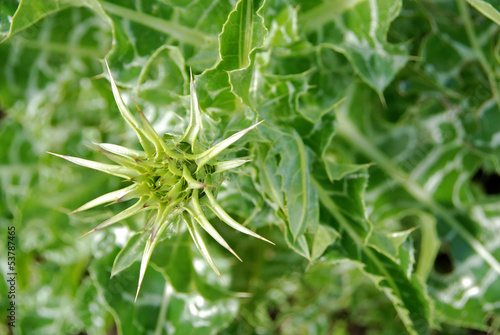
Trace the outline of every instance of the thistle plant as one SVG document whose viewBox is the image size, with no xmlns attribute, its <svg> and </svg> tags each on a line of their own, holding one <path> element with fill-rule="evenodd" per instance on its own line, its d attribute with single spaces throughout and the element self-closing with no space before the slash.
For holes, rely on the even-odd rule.
<svg viewBox="0 0 500 335">
<path fill-rule="evenodd" d="M 143 150 L 136 150 L 109 143 L 96 143 L 96 150 L 117 164 L 106 164 L 65 155 L 53 154 L 76 164 L 120 177 L 131 183 L 129 186 L 103 195 L 86 203 L 71 213 L 77 213 L 104 204 L 118 203 L 134 199 L 138 199 L 133 205 L 101 223 L 81 237 L 110 226 L 124 219 L 144 211 L 152 211 L 146 223 L 144 231 L 150 234 L 145 246 L 142 258 L 136 299 L 141 287 L 148 263 L 160 236 L 175 219 L 181 216 L 197 248 L 213 270 L 222 278 L 208 250 L 200 231 L 200 227 L 241 261 L 238 256 L 207 219 L 204 213 L 204 208 L 209 209 L 222 221 L 234 229 L 267 242 L 272 243 L 235 221 L 221 206 L 216 200 L 216 196 L 223 180 L 225 172 L 249 161 L 238 159 L 219 161 L 218 156 L 227 148 L 257 126 L 260 122 L 237 133 L 211 147 L 199 142 L 198 135 L 202 129 L 202 121 L 193 79 L 191 74 L 190 87 L 190 119 L 188 127 L 182 136 L 169 138 L 165 141 L 158 135 L 137 105 L 140 123 L 132 114 L 123 101 L 106 62 L 113 94 L 121 115 L 137 135 Z"/>
</svg>

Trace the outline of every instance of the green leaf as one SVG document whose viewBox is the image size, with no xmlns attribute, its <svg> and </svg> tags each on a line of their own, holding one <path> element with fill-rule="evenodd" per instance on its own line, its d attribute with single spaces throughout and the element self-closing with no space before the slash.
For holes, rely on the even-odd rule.
<svg viewBox="0 0 500 335">
<path fill-rule="evenodd" d="M 143 251 L 148 236 L 145 232 L 140 232 L 134 234 L 127 242 L 124 248 L 122 248 L 115 258 L 111 272 L 111 277 L 113 277 L 131 266 L 139 257 Z"/>
<path fill-rule="evenodd" d="M 314 261 L 314 259 L 319 259 L 324 253 L 326 249 L 330 246 L 335 243 L 335 241 L 341 236 L 336 230 L 329 226 L 323 224 L 319 224 L 316 232 L 315 233 L 311 248 L 311 257 Z"/>
<path fill-rule="evenodd" d="M 192 254 L 197 253 L 194 249 L 193 240 L 189 233 L 184 229 L 184 224 L 182 216 L 178 216 L 175 220 L 161 236 L 162 241 L 158 243 L 152 256 L 150 262 L 151 267 L 161 270 L 162 274 L 168 277 L 169 281 L 177 292 L 189 293 L 197 290 L 194 284 L 198 273 L 194 268 L 193 261 L 200 259 Z M 224 282 L 217 279 L 214 284 L 218 285 L 219 283 L 224 284 Z M 215 273 L 207 266 L 207 269 L 212 276 Z M 205 296 L 203 291 L 199 290 L 201 294 L 208 298 L 210 296 Z M 200 261 L 207 265 L 204 259 Z M 227 268 L 222 268 L 224 272 Z"/>
<path fill-rule="evenodd" d="M 324 158 L 325 163 L 326 171 L 331 182 L 332 181 L 339 180 L 343 179 L 346 175 L 354 173 L 360 170 L 366 169 L 371 164 L 338 164 L 333 161 L 329 156 Z"/>
<path fill-rule="evenodd" d="M 335 50 L 344 54 L 350 62 L 353 68 L 362 79 L 380 95 L 390 83 L 398 72 L 404 67 L 408 60 L 408 49 L 403 45 L 392 44 L 387 41 L 387 33 L 391 23 L 399 14 L 402 4 L 402 0 L 374 0 L 349 3 L 349 10 L 345 10 L 348 6 L 344 5 L 334 11 L 334 15 L 329 16 L 331 21 L 324 26 L 320 26 L 321 30 L 328 28 L 323 34 L 326 38 L 323 42 L 329 44 Z M 321 15 L 319 20 L 309 15 L 305 23 L 312 29 L 316 26 L 307 22 L 314 20 L 321 22 Z M 323 8 L 319 5 L 317 11 Z"/>
<path fill-rule="evenodd" d="M 363 147 L 365 154 L 372 156 L 377 163 L 381 165 L 383 169 L 403 187 L 409 195 L 420 201 L 432 211 L 441 216 L 449 226 L 458 232 L 478 253 L 494 270 L 500 274 L 500 263 L 496 259 L 475 237 L 472 233 L 449 212 L 433 198 L 432 193 L 439 201 L 461 203 L 460 196 L 456 196 L 450 189 L 464 187 L 468 187 L 459 181 L 461 180 L 460 174 L 467 175 L 467 172 L 461 173 L 462 166 L 471 169 L 475 166 L 473 156 L 459 153 L 463 150 L 453 142 L 449 147 L 443 146 L 437 150 L 444 156 L 436 155 L 423 155 L 425 164 L 423 164 L 415 171 L 411 177 L 406 176 L 404 172 L 399 169 L 381 152 L 377 149 L 360 133 L 359 133 L 345 117 L 340 114 L 336 117 L 342 121 L 338 129 L 342 129 L 342 134 L 358 145 Z M 448 155 L 454 157 L 462 162 L 458 171 L 454 168 L 442 170 L 442 164 L 445 162 Z M 424 187 L 417 183 L 418 180 L 423 183 Z M 423 178 L 427 182 L 422 182 Z M 467 193 L 462 193 L 466 197 Z M 457 185 L 452 187 L 449 185 Z"/>
<path fill-rule="evenodd" d="M 500 12 L 494 6 L 491 2 L 495 2 L 494 1 L 472 0 L 467 0 L 468 3 L 475 8 L 484 15 L 493 21 L 498 25 L 500 25 Z"/>
<path fill-rule="evenodd" d="M 318 221 L 319 212 L 317 194 L 311 184 L 310 177 L 311 165 L 311 157 L 298 134 L 292 131 L 291 134 L 281 133 L 279 138 L 275 138 L 275 144 L 273 150 L 276 155 L 280 155 L 281 157 L 277 172 L 281 177 L 282 183 L 280 187 L 284 195 L 286 207 L 284 209 L 287 220 L 288 227 L 294 240 L 304 233 L 308 223 L 313 223 Z"/>
<path fill-rule="evenodd" d="M 272 21 L 268 26 L 270 27 L 268 36 L 266 36 L 266 46 L 279 47 L 287 47 L 292 43 L 300 41 L 300 38 L 298 24 L 298 13 L 300 8 L 287 4 L 284 8 L 280 10 L 278 14 L 272 17 Z M 267 6 L 263 8 L 263 10 L 276 11 L 271 6 Z"/>
<path fill-rule="evenodd" d="M 173 43 L 188 52 L 182 56 L 189 60 L 187 65 L 200 72 L 212 66 L 218 61 L 217 38 L 225 21 L 232 8 L 230 1 L 224 0 L 214 3 L 210 0 L 201 1 L 186 1 L 181 5 L 165 1 L 157 3 L 126 3 L 114 1 L 105 2 L 103 6 L 110 13 L 113 20 L 115 35 L 115 46 L 107 58 L 116 76 L 116 80 L 122 84 L 135 85 L 139 76 L 147 62 L 147 58 L 166 44 L 171 48 Z"/>
<path fill-rule="evenodd" d="M 471 56 L 470 48 L 457 48 L 455 43 L 466 35 L 464 26 L 452 27 L 443 27 L 452 38 L 448 39 L 449 45 L 460 62 L 453 64 L 444 63 L 435 49 L 425 63 L 431 70 L 430 62 L 444 65 L 426 73 L 425 88 L 412 86 L 412 92 L 419 97 L 408 104 L 418 103 L 420 120 L 401 121 L 412 112 L 409 106 L 400 117 L 400 121 L 384 126 L 375 118 L 361 119 L 357 102 L 362 95 L 355 94 L 337 116 L 339 123 L 337 129 L 350 144 L 376 163 L 372 169 L 366 200 L 374 209 L 370 217 L 372 221 L 401 228 L 409 221 L 408 211 L 413 208 L 419 218 L 415 223 L 421 225 L 422 232 L 420 246 L 422 256 L 417 263 L 418 277 L 428 279 L 428 290 L 435 303 L 437 319 L 441 322 L 487 330 L 483 320 L 490 309 L 481 308 L 482 291 L 478 293 L 473 283 L 481 282 L 483 286 L 487 286 L 486 273 L 498 275 L 498 257 L 497 248 L 488 242 L 486 230 L 496 229 L 484 219 L 478 224 L 477 218 L 470 209 L 483 195 L 474 191 L 473 178 L 480 165 L 494 165 L 496 148 L 493 139 L 498 130 L 492 121 L 498 108 L 486 84 L 475 84 L 485 95 L 473 95 L 481 104 L 463 104 L 471 112 L 477 110 L 482 117 L 471 119 L 464 113 L 452 114 L 450 109 L 438 102 L 425 101 L 424 96 L 447 96 L 458 104 L 462 98 L 471 99 L 466 95 L 455 96 L 446 89 L 453 86 L 456 90 L 468 90 L 459 79 L 464 76 L 470 79 L 487 78 L 476 66 L 474 70 L 467 69 L 465 59 Z M 440 269 L 434 259 L 440 244 L 434 231 L 436 226 L 439 232 L 439 239 L 443 242 L 439 258 L 450 257 L 452 269 Z M 456 259 L 459 265 L 471 255 L 475 255 L 475 260 L 455 273 Z M 458 283 L 463 273 L 474 273 L 473 277 L 465 277 L 466 288 Z M 452 287 L 454 282 L 457 288 L 456 295 L 444 289 Z M 363 101 L 372 101 L 367 105 L 376 106 L 376 97 L 368 98 Z M 465 149 L 466 143 L 473 143 L 474 149 Z M 344 111 L 348 114 L 349 122 L 344 124 Z M 460 317 L 459 311 L 467 311 L 467 317 Z M 480 134 L 483 140 L 471 140 Z M 445 278 L 455 278 L 444 284 Z M 435 48 L 431 39 L 428 46 Z M 377 242 L 379 251 L 382 244 Z M 451 240 L 445 238 L 449 233 Z M 416 80 L 409 85 L 416 85 Z M 349 125 L 357 125 L 352 129 Z M 486 21 L 486 26 L 492 25 Z M 439 272 L 446 271 L 446 275 Z"/>
<path fill-rule="evenodd" d="M 331 187 L 326 183 L 321 183 L 313 178 L 313 183 L 318 193 L 320 201 L 326 210 L 331 214 L 339 229 L 344 231 L 342 243 L 342 252 L 347 258 L 359 263 L 363 270 L 374 282 L 377 286 L 392 302 L 399 316 L 410 334 L 427 334 L 430 328 L 430 306 L 423 287 L 419 280 L 403 269 L 399 263 L 376 250 L 366 245 L 367 233 L 357 228 L 361 224 L 367 225 L 367 223 L 358 221 L 365 221 L 364 207 L 344 205 L 340 206 L 338 198 L 342 196 L 340 192 L 331 193 Z M 349 184 L 363 182 L 366 186 L 366 177 L 344 180 L 343 197 L 348 196 L 350 188 Z M 332 260 L 338 261 L 338 255 L 332 254 Z M 357 197 L 361 197 L 363 193 L 358 193 Z"/>
<path fill-rule="evenodd" d="M 177 46 L 163 45 L 157 49 L 151 51 L 152 53 L 141 70 L 136 88 L 137 92 L 136 94 L 144 100 L 140 104 L 145 106 L 144 110 L 155 108 L 169 104 L 173 110 L 177 110 L 181 101 L 180 96 L 186 94 L 186 84 L 190 81 L 186 72 L 186 66 L 184 56 Z M 150 111 L 148 116 L 152 114 Z"/>
<path fill-rule="evenodd" d="M 413 276 L 415 261 L 415 253 L 413 245 L 413 240 L 410 234 L 416 229 L 409 229 L 405 231 L 386 233 L 385 234 L 379 231 L 375 231 L 370 235 L 369 244 L 372 248 L 392 259 L 399 264 L 401 269 L 406 273 L 409 278 Z"/>
<path fill-rule="evenodd" d="M 0 38 L 3 40 L 8 35 L 11 28 L 11 20 L 9 20 L 9 16 L 12 17 L 16 11 L 18 7 L 19 4 L 15 1 L 5 1 L 0 4 L 0 12 L 4 14 L 0 16 Z"/>
<path fill-rule="evenodd" d="M 206 71 L 199 77 L 199 82 L 201 87 L 205 87 L 207 91 L 201 91 L 199 95 L 200 103 L 204 110 L 210 107 L 217 107 L 229 110 L 233 110 L 239 106 L 239 102 L 235 100 L 234 96 L 231 92 L 235 86 L 234 82 L 230 84 L 229 77 L 232 81 L 236 81 L 235 76 L 239 77 L 239 83 L 235 85 L 242 89 L 235 89 L 239 92 L 247 92 L 252 78 L 252 60 L 255 54 L 255 50 L 263 46 L 267 30 L 260 12 L 265 3 L 263 0 L 239 0 L 236 6 L 226 19 L 219 40 L 219 56 L 220 60 L 214 68 Z"/>
<path fill-rule="evenodd" d="M 260 192 L 266 200 L 268 200 L 270 206 L 277 212 L 280 210 L 284 213 L 284 196 L 280 189 L 281 181 L 277 173 L 277 159 L 270 149 L 263 145 L 254 149 L 256 157 L 257 155 L 256 164 L 258 167 L 258 173 L 256 183 Z"/>
<path fill-rule="evenodd" d="M 285 236 L 288 243 L 295 246 L 295 241 L 301 237 L 309 226 L 311 233 L 316 232 L 319 210 L 317 195 L 310 183 L 310 176 L 312 156 L 298 134 L 292 130 L 290 134 L 266 126 L 261 129 L 273 146 L 269 151 L 258 149 L 256 163 L 259 168 L 258 182 L 260 187 L 259 191 L 269 200 L 270 204 L 286 224 Z M 309 248 L 306 240 L 302 238 L 296 246 L 302 255 L 309 255 Z"/>
<path fill-rule="evenodd" d="M 206 298 L 194 289 L 188 292 L 177 292 L 169 281 L 167 275 L 162 268 L 153 267 L 149 269 L 148 274 L 144 279 L 142 293 L 135 304 L 130 302 L 133 301 L 139 268 L 138 262 L 110 279 L 110 265 L 119 249 L 114 247 L 107 253 L 93 261 L 89 269 L 92 280 L 97 289 L 98 296 L 105 308 L 112 314 L 118 335 L 128 335 L 142 333 L 166 332 L 168 328 L 169 334 L 206 334 L 225 328 L 230 321 L 235 317 L 239 305 L 238 300 L 232 297 L 226 297 L 216 300 Z"/>
<path fill-rule="evenodd" d="M 91 0 L 83 2 L 71 0 L 61 1 L 63 2 L 52 0 L 45 1 L 34 0 L 30 1 L 21 1 L 12 19 L 8 33 L 5 33 L 3 28 L 2 30 L 3 42 L 14 35 L 24 30 L 29 28 L 40 20 L 48 16 L 72 6 L 84 6 L 94 11 L 98 16 L 109 24 L 111 22 L 103 10 L 100 3 L 96 0 Z M 11 6 L 9 10 L 13 10 Z"/>
<path fill-rule="evenodd" d="M 285 234 L 285 240 L 289 248 L 290 248 L 295 252 L 310 261 L 313 261 L 309 244 L 307 239 L 305 235 L 302 235 L 297 238 L 294 238 L 290 231 L 286 231 Z"/>
<path fill-rule="evenodd" d="M 267 32 L 263 23 L 263 19 L 258 13 L 261 7 L 264 5 L 265 1 L 260 0 L 256 1 L 252 0 L 240 0 L 233 11 L 229 15 L 228 19 L 224 25 L 223 32 L 220 37 L 220 55 L 222 60 L 220 65 L 224 70 L 228 71 L 245 68 L 249 66 L 251 62 L 250 55 L 254 49 L 262 45 Z"/>
</svg>

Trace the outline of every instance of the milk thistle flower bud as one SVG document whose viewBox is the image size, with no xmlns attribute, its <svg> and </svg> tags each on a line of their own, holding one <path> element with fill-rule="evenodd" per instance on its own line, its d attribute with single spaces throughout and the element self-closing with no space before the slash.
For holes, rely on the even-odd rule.
<svg viewBox="0 0 500 335">
<path fill-rule="evenodd" d="M 86 203 L 71 213 L 80 212 L 104 204 L 115 203 L 138 198 L 135 204 L 101 223 L 83 236 L 112 225 L 124 219 L 143 211 L 152 211 L 153 225 L 144 232 L 150 234 L 143 253 L 136 299 L 141 287 L 148 263 L 161 234 L 177 217 L 181 215 L 197 248 L 213 270 L 221 276 L 206 246 L 199 229 L 199 226 L 241 261 L 238 256 L 206 218 L 203 207 L 208 208 L 220 219 L 232 228 L 270 243 L 273 243 L 236 222 L 218 203 L 215 196 L 222 183 L 224 171 L 237 167 L 248 161 L 237 159 L 226 161 L 217 161 L 218 155 L 228 147 L 258 125 L 259 123 L 240 131 L 210 148 L 202 151 L 203 146 L 198 143 L 198 135 L 202 128 L 201 114 L 198 104 L 194 83 L 191 74 L 190 89 L 191 107 L 189 124 L 184 134 L 179 138 L 173 138 L 163 141 L 138 107 L 139 122 L 132 114 L 123 101 L 106 62 L 108 72 L 114 97 L 121 115 L 136 134 L 144 151 L 135 150 L 109 143 L 96 143 L 96 150 L 117 164 L 106 164 L 69 156 L 53 154 L 76 164 L 104 172 L 122 178 L 131 183 L 129 186 L 103 195 Z"/>
</svg>

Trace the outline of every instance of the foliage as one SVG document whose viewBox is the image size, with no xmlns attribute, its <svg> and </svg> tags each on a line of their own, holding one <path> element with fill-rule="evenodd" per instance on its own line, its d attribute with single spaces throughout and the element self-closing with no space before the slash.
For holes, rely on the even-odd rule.
<svg viewBox="0 0 500 335">
<path fill-rule="evenodd" d="M 16 225 L 17 307 L 16 334 L 105 334 L 115 330 L 119 334 L 264 334 L 427 333 L 466 334 L 471 330 L 494 333 L 500 328 L 500 189 L 500 16 L 498 0 L 415 1 L 387 0 L 259 0 L 59 1 L 34 0 L 0 3 L 0 100 L 1 182 L 0 220 L 3 232 Z M 104 163 L 89 143 L 120 143 L 131 154 L 165 145 L 165 151 L 187 142 L 183 152 L 212 158 L 232 135 L 255 124 L 257 119 L 265 121 L 229 147 L 226 157 L 240 163 L 251 159 L 217 182 L 217 209 L 206 194 L 195 210 L 187 205 L 195 217 L 208 219 L 243 260 L 241 264 L 209 237 L 205 239 L 211 257 L 189 238 L 196 223 L 179 216 L 160 234 L 136 304 L 134 299 L 140 268 L 139 259 L 152 231 L 143 228 L 154 219 L 143 212 L 82 238 L 78 236 L 134 204 L 124 201 L 109 207 L 84 207 L 86 213 L 69 213 L 90 200 L 124 187 L 118 179 L 75 166 L 46 153 L 53 152 Z M 144 127 L 138 134 L 154 140 L 141 149 L 133 131 L 120 116 L 134 101 L 142 108 Z M 269 245 L 227 228 L 229 216 L 243 223 L 239 230 L 254 231 L 277 244 Z M 199 111 L 192 114 L 193 98 L 189 69 L 194 73 Z M 184 162 L 216 167 L 215 161 L 193 156 Z M 0 316 L 5 319 L 7 299 L 1 299 Z M 7 256 L 1 256 L 2 276 L 6 277 Z M 119 110 L 114 102 L 119 90 L 124 101 Z M 189 187 L 189 176 L 171 176 Z M 197 198 L 198 189 L 191 186 L 189 193 Z M 224 282 L 213 270 L 216 264 Z M 0 334 L 10 329 L 2 324 Z M 3 297 L 7 285 L 0 284 Z"/>
</svg>

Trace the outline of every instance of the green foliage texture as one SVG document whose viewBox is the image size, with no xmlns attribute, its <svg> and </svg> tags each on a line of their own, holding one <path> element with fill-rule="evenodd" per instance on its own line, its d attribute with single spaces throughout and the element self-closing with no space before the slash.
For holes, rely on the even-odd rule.
<svg viewBox="0 0 500 335">
<path fill-rule="evenodd" d="M 347 334 L 500 334 L 500 0 L 147 0 L 8 0 L 0 2 L 0 288 L 0 334 Z M 104 61 L 106 59 L 126 105 L 139 104 L 157 133 L 168 139 L 183 133 L 189 125 L 190 68 L 195 79 L 205 143 L 215 145 L 224 138 L 264 120 L 230 149 L 229 158 L 251 160 L 230 173 L 216 199 L 235 220 L 277 244 L 272 245 L 231 230 L 208 210 L 205 214 L 244 261 L 240 262 L 206 235 L 211 255 L 224 280 L 220 279 L 193 243 L 181 217 L 163 232 L 152 256 L 138 299 L 134 304 L 142 252 L 148 236 L 143 233 L 147 215 L 137 215 L 104 230 L 78 238 L 131 203 L 94 208 L 84 213 L 69 213 L 95 197 L 124 187 L 118 178 L 76 166 L 47 154 L 53 152 L 104 162 L 88 145 L 105 142 L 140 149 L 134 133 L 123 121 L 114 100 Z M 14 329 L 7 325 L 7 229 L 16 226 L 17 316 Z"/>
</svg>

